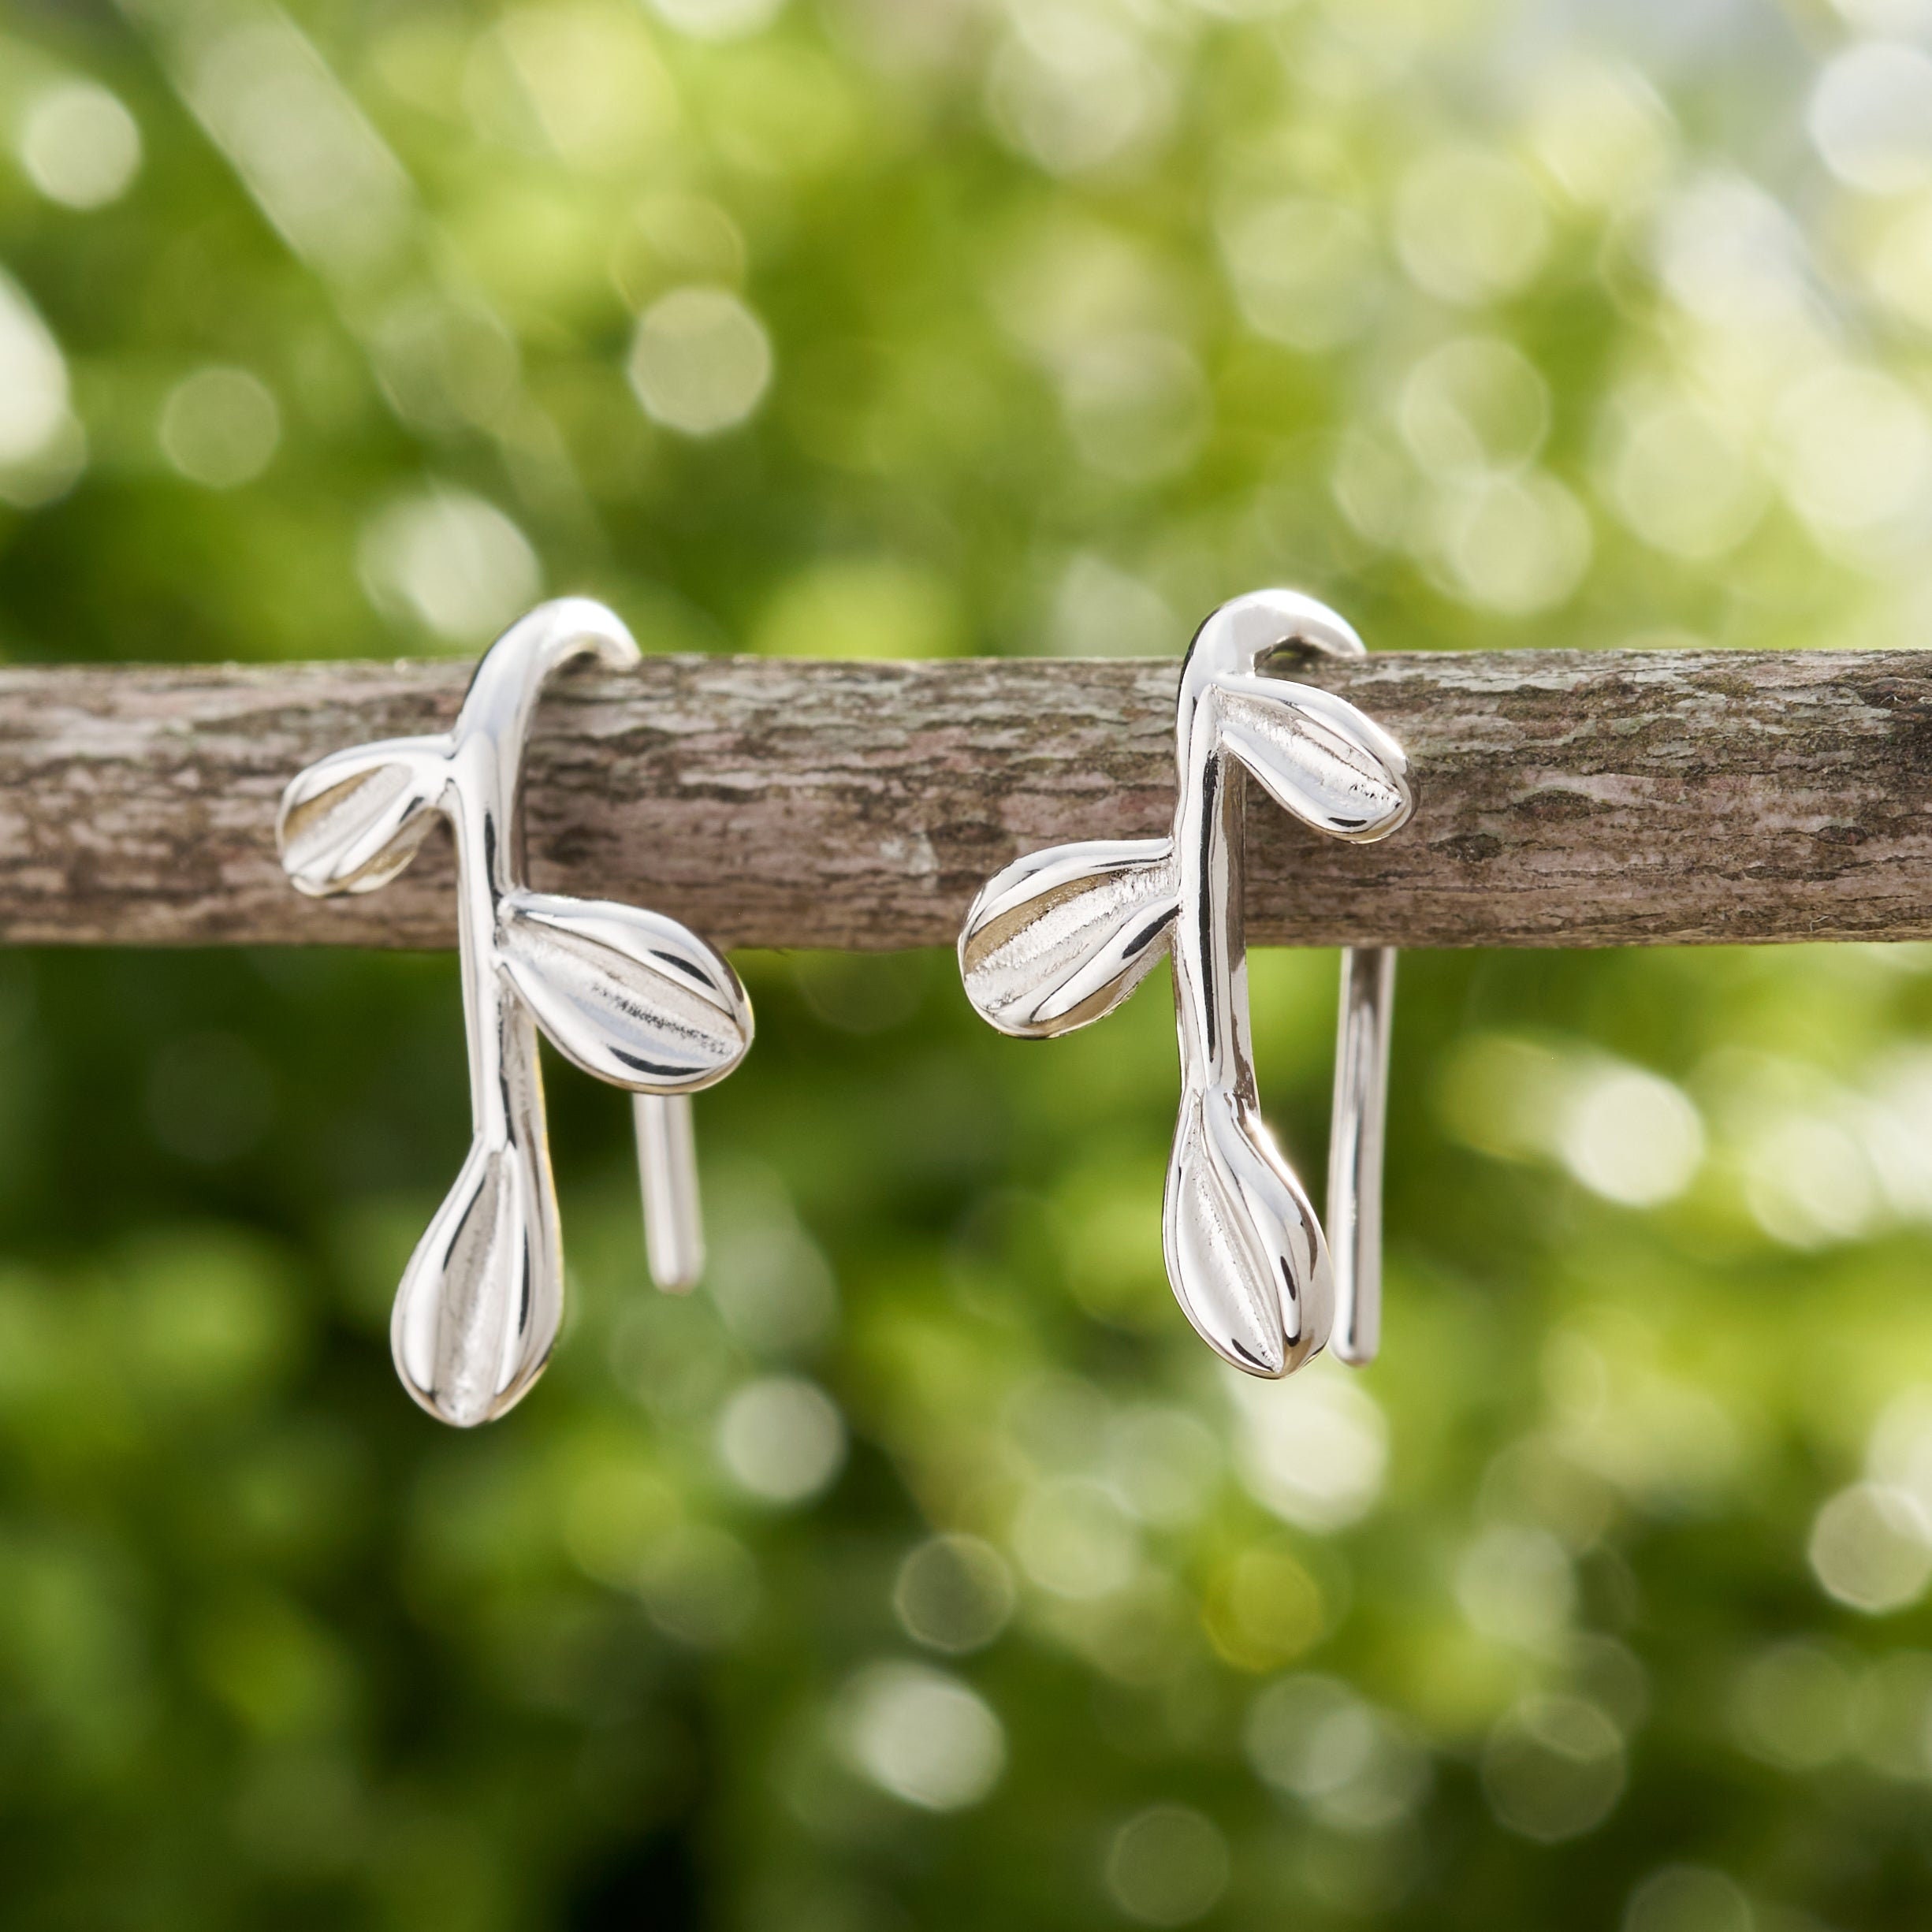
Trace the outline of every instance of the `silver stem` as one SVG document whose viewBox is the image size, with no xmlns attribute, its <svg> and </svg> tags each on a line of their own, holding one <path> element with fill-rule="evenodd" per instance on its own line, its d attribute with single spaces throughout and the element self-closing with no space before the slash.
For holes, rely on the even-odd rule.
<svg viewBox="0 0 1932 1932">
<path fill-rule="evenodd" d="M 536 1026 L 527 1007 L 510 992 L 501 970 L 497 931 L 503 903 L 521 884 L 523 853 L 519 802 L 523 750 L 544 681 L 559 666 L 587 653 L 614 669 L 636 661 L 637 648 L 620 622 L 600 606 L 571 598 L 542 606 L 505 631 L 480 661 L 448 743 L 446 781 L 441 802 L 453 829 L 457 862 L 459 951 L 475 1126 L 471 1158 L 405 1272 L 392 1318 L 392 1351 L 399 1375 L 415 1399 L 432 1413 L 461 1427 L 492 1419 L 513 1406 L 542 1369 L 560 1324 L 564 1290 L 560 1229 L 549 1156 Z"/>
<path fill-rule="evenodd" d="M 1342 950 L 1326 1226 L 1335 1275 L 1335 1317 L 1330 1347 L 1342 1361 L 1360 1367 L 1374 1361 L 1380 1334 L 1382 1197 L 1390 1048 L 1397 955 L 1394 947 Z"/>
<path fill-rule="evenodd" d="M 664 1096 L 637 1093 L 632 1098 L 649 1269 L 657 1287 L 668 1292 L 684 1293 L 694 1287 L 704 1271 L 705 1247 L 691 1096 L 683 1093 Z"/>
</svg>

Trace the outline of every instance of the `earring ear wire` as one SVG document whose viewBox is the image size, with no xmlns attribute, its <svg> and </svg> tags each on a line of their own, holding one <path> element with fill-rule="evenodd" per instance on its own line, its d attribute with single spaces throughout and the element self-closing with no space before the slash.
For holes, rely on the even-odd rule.
<svg viewBox="0 0 1932 1932">
<path fill-rule="evenodd" d="M 705 1253 L 691 1099 L 689 1094 L 637 1094 L 633 1096 L 633 1115 L 649 1271 L 656 1286 L 664 1292 L 683 1294 L 696 1286 L 704 1271 Z"/>
<path fill-rule="evenodd" d="M 1357 1368 L 1371 1364 L 1379 1352 L 1381 1326 L 1383 1187 L 1390 1053 L 1398 952 L 1394 947 L 1342 948 L 1327 1179 L 1327 1224 L 1335 1282 L 1335 1309 L 1331 1346 L 1339 1360 Z"/>
<path fill-rule="evenodd" d="M 1335 1313 L 1329 1346 L 1338 1359 L 1352 1366 L 1368 1366 L 1377 1356 L 1380 1338 L 1383 1190 L 1389 1068 L 1398 948 L 1344 948 L 1341 950 L 1335 1073 L 1328 1159 L 1326 1227 L 1335 1283 Z M 1362 660 L 1368 653 L 1357 635 L 1338 618 L 1332 627 L 1305 627 L 1308 634 L 1268 654 L 1269 667 L 1317 656 L 1339 661 Z"/>
</svg>

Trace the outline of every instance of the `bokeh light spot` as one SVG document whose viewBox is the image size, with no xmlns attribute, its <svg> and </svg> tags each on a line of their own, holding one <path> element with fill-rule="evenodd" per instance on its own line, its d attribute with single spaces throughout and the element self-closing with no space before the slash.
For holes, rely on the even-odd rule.
<svg viewBox="0 0 1932 1932">
<path fill-rule="evenodd" d="M 1684 397 L 1631 398 L 1607 432 L 1604 474 L 1607 497 L 1618 515 L 1644 541 L 1670 554 L 1692 560 L 1714 559 L 1736 548 L 1757 525 L 1768 500 L 1768 487 L 1750 449 L 1720 415 Z"/>
<path fill-rule="evenodd" d="M 765 1502 L 793 1506 L 810 1500 L 828 1487 L 843 1466 L 846 1454 L 846 1427 L 836 1403 L 816 1384 L 795 1377 L 772 1375 L 752 1382 L 734 1393 L 720 1417 L 717 1437 L 718 1455 L 739 1486 Z"/>
<path fill-rule="evenodd" d="M 1932 1387 L 1914 1384 L 1889 1400 L 1874 1424 L 1867 1442 L 1865 1472 L 1874 1482 L 1904 1490 L 1915 1498 L 1929 1523 L 1932 1523 Z"/>
<path fill-rule="evenodd" d="M 1333 1677 L 1308 1675 L 1285 1678 L 1262 1690 L 1250 1707 L 1242 1735 L 1246 1753 L 1258 1773 L 1271 1785 L 1301 1800 L 1326 1825 L 1347 1833 L 1379 1833 L 1413 1814 L 1427 1795 L 1431 1774 L 1427 1755 L 1398 1724 Z"/>
<path fill-rule="evenodd" d="M 1242 316 L 1256 332 L 1307 354 L 1333 350 L 1361 334 L 1382 298 L 1381 263 L 1373 231 L 1361 212 L 1342 203 L 1290 196 L 1231 210 L 1219 224 L 1223 251 Z"/>
<path fill-rule="evenodd" d="M 960 1655 L 981 1648 L 996 1640 L 1011 1615 L 1017 1595 L 1011 1571 L 997 1550 L 981 1539 L 962 1534 L 941 1534 L 921 1544 L 908 1554 L 899 1567 L 892 1595 L 893 1610 L 908 1635 L 930 1648 Z"/>
<path fill-rule="evenodd" d="M 1550 404 L 1547 383 L 1516 345 L 1499 337 L 1462 337 L 1433 350 L 1412 368 L 1400 392 L 1399 420 L 1404 440 L 1420 467 L 1435 475 L 1452 477 L 1524 467 L 1542 448 L 1550 424 Z"/>
<path fill-rule="evenodd" d="M 1241 1482 L 1256 1501 L 1290 1524 L 1316 1531 L 1335 1530 L 1358 1521 L 1375 1506 L 1386 1480 L 1388 1451 L 1387 1421 L 1372 1397 L 1320 1361 L 1285 1383 L 1259 1382 L 1248 1377 L 1228 1377 L 1238 1409 L 1237 1467 Z"/>
<path fill-rule="evenodd" d="M 653 1547 L 677 1524 L 680 1506 L 677 1492 L 669 1479 L 633 1452 L 586 1456 L 571 1476 L 564 1502 L 562 1528 L 564 1543 L 571 1558 L 586 1574 L 613 1587 L 632 1588 L 643 1574 Z"/>
<path fill-rule="evenodd" d="M 281 439 L 281 414 L 273 393 L 260 379 L 244 369 L 218 367 L 199 370 L 174 386 L 164 401 L 158 430 L 160 447 L 171 465 L 184 478 L 211 489 L 229 490 L 252 481 L 266 468 Z"/>
<path fill-rule="evenodd" d="M 536 601 L 541 591 L 541 573 L 535 554 L 520 530 L 495 506 L 463 491 L 444 488 L 393 501 L 371 519 L 363 530 L 357 553 L 363 582 L 374 604 L 388 614 L 414 620 L 449 644 L 468 648 L 486 642 Z"/>
<path fill-rule="evenodd" d="M 1768 1117 L 1744 1136 L 1742 1150 L 1746 1203 L 1759 1226 L 1774 1239 L 1795 1249 L 1810 1249 L 1858 1238 L 1874 1226 L 1881 1204 L 1878 1182 L 1867 1151 L 1848 1123 L 1827 1115 L 1793 1111 Z"/>
<path fill-rule="evenodd" d="M 1679 1864 L 1663 1867 L 1647 1877 L 1632 1893 L 1623 1916 L 1622 1932 L 1755 1932 L 1756 1919 L 1748 1900 L 1733 1880 L 1722 1871 L 1707 1867 Z"/>
<path fill-rule="evenodd" d="M 1465 1550 L 1457 1568 L 1457 1599 L 1471 1625 L 1485 1636 L 1535 1651 L 1552 1649 L 1565 1629 L 1575 1606 L 1576 1588 L 1570 1561 L 1562 1545 L 1547 1531 L 1531 1525 L 1499 1523 L 1485 1528 Z"/>
<path fill-rule="evenodd" d="M 1219 1656 L 1237 1668 L 1256 1673 L 1278 1670 L 1308 1651 L 1325 1635 L 1331 1617 L 1319 1584 L 1289 1549 L 1264 1545 L 1241 1552 L 1212 1573 L 1203 1596 L 1202 1625 Z"/>
<path fill-rule="evenodd" d="M 1463 306 L 1484 303 L 1513 292 L 1530 279 L 1542 264 L 1550 240 L 1548 218 L 1534 177 L 1508 156 L 1478 146 L 1453 146 L 1414 162 L 1400 184 L 1395 205 L 1396 243 L 1404 266 L 1419 287 L 1445 300 Z"/>
<path fill-rule="evenodd" d="M 209 1227 L 152 1236 L 128 1258 L 128 1296 L 121 1316 L 132 1357 L 160 1402 L 169 1407 L 245 1408 L 274 1398 L 283 1375 L 300 1357 L 300 1318 L 285 1270 L 274 1251 L 230 1228 Z"/>
<path fill-rule="evenodd" d="M 988 109 L 996 128 L 1013 147 L 1054 174 L 1074 175 L 1104 166 L 1152 143 L 1164 131 L 1171 112 L 1171 88 L 1165 72 L 1132 31 L 1130 15 L 1100 7 L 1052 1 L 1012 9 L 1012 31 L 992 60 L 988 84 Z"/>
<path fill-rule="evenodd" d="M 1110 1489 L 1085 1478 L 1065 1478 L 1043 1483 L 1029 1492 L 1014 1519 L 1012 1546 L 1027 1574 L 1042 1588 L 1059 1596 L 1076 1599 L 1100 1597 L 1122 1588 L 1132 1580 L 1139 1559 L 1139 1543 L 1134 1526 Z"/>
<path fill-rule="evenodd" d="M 1688 314 L 1744 337 L 1804 320 L 1810 309 L 1806 244 L 1789 213 L 1761 188 L 1734 175 L 1714 173 L 1693 180 L 1667 195 L 1654 218 L 1654 246 L 1658 268 L 1670 296 Z"/>
<path fill-rule="evenodd" d="M 1919 1600 L 1932 1580 L 1932 1527 L 1915 1500 L 1907 1491 L 1863 1481 L 1837 1493 L 1821 1508 L 1813 1524 L 1807 1552 L 1813 1573 L 1827 1595 L 1850 1607 L 1874 1615 L 1897 1611 Z"/>
<path fill-rule="evenodd" d="M 1142 1924 L 1161 1927 L 1186 1925 L 1202 1917 L 1217 1903 L 1227 1886 L 1231 1863 L 1226 1837 L 1212 1820 L 1192 1807 L 1164 1803 L 1150 1807 L 1129 1820 L 1115 1832 L 1106 1854 L 1104 1872 L 1107 1889 L 1124 1913 Z"/>
<path fill-rule="evenodd" d="M 1675 132 L 1669 108 L 1644 76 L 1629 66 L 1579 56 L 1558 61 L 1538 87 L 1528 131 L 1531 151 L 1540 166 L 1573 201 L 1587 207 L 1610 208 L 1624 205 L 1655 185 L 1669 166 Z"/>
<path fill-rule="evenodd" d="M 1525 1699 L 1497 1724 L 1486 1744 L 1480 1766 L 1484 1791 L 1498 1821 L 1513 1832 L 1538 1842 L 1553 1844 L 1582 1836 L 1603 1823 L 1621 1794 L 1626 1774 L 1621 1733 L 1602 1709 L 1588 1699 L 1567 1696 L 1538 1696 Z"/>
<path fill-rule="evenodd" d="M 519 389 L 519 359 L 516 342 L 501 320 L 478 303 L 452 301 L 439 295 L 419 295 L 401 301 L 382 316 L 373 334 L 374 361 L 384 392 L 404 423 L 437 435 L 500 421 Z"/>
<path fill-rule="evenodd" d="M 1854 1747 L 1863 1762 L 1884 1777 L 1918 1785 L 1932 1781 L 1932 1655 L 1921 1650 L 1893 1651 L 1874 1660 L 1856 1682 L 1850 1715 Z"/>
<path fill-rule="evenodd" d="M 848 1684 L 840 1699 L 839 1731 L 849 1760 L 880 1789 L 907 1804 L 937 1813 L 963 1810 L 983 1801 L 1000 1780 L 1006 1763 L 1005 1733 L 997 1715 L 986 1701 L 959 1679 L 929 1667 L 902 1662 L 884 1662 L 868 1667 Z"/>
<path fill-rule="evenodd" d="M 1837 1654 L 1820 1644 L 1800 1640 L 1773 1645 L 1748 1660 L 1739 1673 L 1731 1699 L 1733 1726 L 1740 1743 L 1749 1754 L 1787 1771 L 1813 1770 L 1839 1758 L 1848 1745 L 1848 1724 L 1853 1691 L 1850 1673 Z"/>
<path fill-rule="evenodd" d="M 707 1176 L 706 1195 L 717 1197 L 705 1286 L 728 1331 L 742 1347 L 761 1357 L 784 1356 L 810 1349 L 836 1331 L 840 1317 L 837 1282 L 823 1251 L 799 1222 L 787 1197 L 774 1176 L 743 1172 L 724 1175 L 715 1189 Z"/>
<path fill-rule="evenodd" d="M 721 41 L 742 38 L 758 33 L 770 24 L 783 9 L 785 0 L 650 0 L 653 10 L 668 26 L 695 39 Z"/>
<path fill-rule="evenodd" d="M 1874 239 L 1867 270 L 1875 292 L 1894 312 L 1924 332 L 1932 333 L 1932 193 L 1922 192 L 1888 221 Z"/>
<path fill-rule="evenodd" d="M 1853 46 L 1826 65 L 1816 84 L 1807 112 L 1808 130 L 1831 172 L 1851 187 L 1876 194 L 1893 193 L 1932 181 L 1932 58 L 1922 48 L 1896 42 L 1872 41 Z"/>
<path fill-rule="evenodd" d="M 117 95 L 95 82 L 84 80 L 58 82 L 34 96 L 20 119 L 17 142 L 18 159 L 31 181 L 48 199 L 76 210 L 91 210 L 110 204 L 125 194 L 142 164 L 142 145 L 138 124 Z"/>
<path fill-rule="evenodd" d="M 736 295 L 718 287 L 691 286 L 672 291 L 654 303 L 639 321 L 630 354 L 628 371 L 632 389 L 650 418 L 669 428 L 695 437 L 717 434 L 743 423 L 758 407 L 772 378 L 773 356 L 763 324 Z"/>
<path fill-rule="evenodd" d="M 1466 602 L 1506 615 L 1524 616 L 1552 609 L 1567 601 L 1580 582 L 1591 558 L 1593 543 L 1588 517 L 1573 495 L 1548 472 L 1532 469 L 1522 473 L 1485 476 L 1442 493 L 1435 519 L 1435 547 L 1446 568 L 1448 590 Z"/>
<path fill-rule="evenodd" d="M 1802 382 L 1785 397 L 1777 412 L 1774 448 L 1785 493 L 1801 516 L 1823 534 L 1859 534 L 1925 510 L 1932 495 L 1932 428 L 1923 406 L 1901 382 L 1877 370 L 1847 366 L 1826 369 Z"/>
<path fill-rule="evenodd" d="M 1106 1464 L 1113 1485 L 1130 1510 L 1144 1522 L 1170 1528 L 1186 1525 L 1200 1515 L 1221 1473 L 1223 1459 L 1221 1442 L 1213 1430 L 1191 1410 L 1148 1403 L 1117 1417 L 1108 1430 Z"/>
<path fill-rule="evenodd" d="M 19 285 L 0 270 L 0 500 L 27 508 L 63 493 L 85 462 L 85 441 L 70 410 L 68 366 L 56 341 Z"/>
<path fill-rule="evenodd" d="M 1170 655 L 1186 629 L 1168 601 L 1144 579 L 1089 551 L 1071 558 L 1061 575 L 1053 599 L 1047 644 L 1054 653 L 1074 657 Z"/>
<path fill-rule="evenodd" d="M 621 177 L 645 164 L 677 121 L 678 98 L 646 26 L 634 7 L 581 3 L 518 7 L 478 43 L 471 58 L 466 90 L 473 114 L 490 131 L 527 148 L 553 151 L 568 165 L 587 173 Z"/>
<path fill-rule="evenodd" d="M 1563 1162 L 1578 1181 L 1606 1199 L 1633 1207 L 1655 1207 L 1676 1197 L 1688 1186 L 1703 1158 L 1705 1135 L 1695 1104 L 1675 1085 L 1643 1069 L 1611 1063 L 1584 1075 L 1572 1090 L 1563 1111 L 1558 1145 Z"/>
</svg>

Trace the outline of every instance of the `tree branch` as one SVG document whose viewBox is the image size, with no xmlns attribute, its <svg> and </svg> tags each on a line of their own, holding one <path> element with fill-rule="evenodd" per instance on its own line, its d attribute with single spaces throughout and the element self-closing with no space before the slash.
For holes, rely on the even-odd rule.
<svg viewBox="0 0 1932 1932">
<path fill-rule="evenodd" d="M 1414 821 L 1383 845 L 1353 847 L 1305 832 L 1257 797 L 1249 806 L 1249 931 L 1260 942 L 1540 946 L 1932 937 L 1932 659 L 1915 654 L 1525 652 L 1394 655 L 1297 672 L 1357 702 L 1406 744 L 1419 798 Z M 722 944 L 876 949 L 950 943 L 978 884 L 1020 852 L 1067 840 L 1164 833 L 1174 802 L 1172 661 L 834 662 L 739 658 L 650 660 L 635 673 L 564 677 L 545 701 L 530 748 L 525 795 L 533 884 L 649 905 Z M 434 838 L 410 871 L 377 894 L 309 902 L 287 886 L 274 849 L 274 806 L 288 778 L 324 751 L 372 739 L 446 728 L 468 676 L 460 663 L 341 663 L 288 667 L 14 668 L 0 671 L 0 938 L 11 944 L 449 945 L 454 903 L 447 840 Z"/>
</svg>

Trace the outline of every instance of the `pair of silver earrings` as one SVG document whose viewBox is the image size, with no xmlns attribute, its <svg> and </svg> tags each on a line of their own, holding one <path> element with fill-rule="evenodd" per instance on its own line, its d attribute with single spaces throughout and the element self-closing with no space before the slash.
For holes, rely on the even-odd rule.
<svg viewBox="0 0 1932 1932">
<path fill-rule="evenodd" d="M 1327 1233 L 1262 1119 L 1252 1059 L 1243 916 L 1245 776 L 1295 817 L 1330 836 L 1368 843 L 1398 831 L 1413 809 L 1403 750 L 1358 709 L 1320 689 L 1269 674 L 1303 657 L 1361 657 L 1361 640 L 1334 612 L 1294 593 L 1269 590 L 1222 605 L 1197 631 L 1182 666 L 1176 728 L 1178 806 L 1169 838 L 1067 844 L 1021 858 L 986 884 L 970 911 L 958 947 L 967 997 L 1002 1032 L 1038 1039 L 1084 1027 L 1119 1005 L 1165 953 L 1172 956 L 1182 1093 L 1163 1212 L 1166 1268 L 1182 1311 L 1223 1359 L 1257 1376 L 1283 1376 L 1325 1346 L 1357 1365 L 1372 1360 L 1379 1342 L 1380 1186 L 1395 953 L 1387 948 L 1343 952 Z M 750 1048 L 754 1025 L 746 994 L 724 957 L 680 924 L 640 908 L 532 892 L 523 882 L 519 795 L 522 750 L 544 679 L 584 654 L 620 669 L 640 655 L 626 627 L 597 603 L 568 598 L 542 606 L 510 628 L 482 658 L 452 732 L 353 747 L 309 766 L 286 788 L 277 827 L 285 869 L 297 889 L 317 896 L 376 890 L 402 871 L 439 815 L 452 826 L 457 857 L 460 948 L 475 1130 L 468 1159 L 406 1268 L 392 1316 L 392 1350 L 404 1386 L 433 1415 L 464 1427 L 505 1413 L 542 1372 L 561 1320 L 563 1261 L 536 1040 L 538 1029 L 583 1070 L 633 1092 L 650 1268 L 661 1287 L 688 1289 L 702 1268 L 702 1241 L 689 1096 L 728 1075 Z"/>
</svg>

